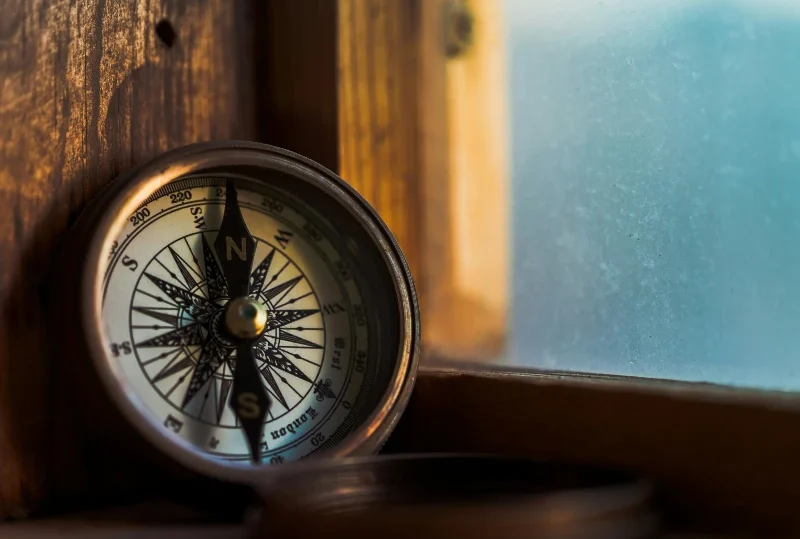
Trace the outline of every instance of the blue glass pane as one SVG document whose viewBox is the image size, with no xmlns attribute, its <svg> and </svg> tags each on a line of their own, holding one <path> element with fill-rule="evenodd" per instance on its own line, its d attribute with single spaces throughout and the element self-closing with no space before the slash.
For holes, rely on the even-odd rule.
<svg viewBox="0 0 800 539">
<path fill-rule="evenodd" d="M 506 0 L 511 81 L 514 263 L 513 334 L 509 362 L 518 365 L 800 390 L 800 3 L 796 0 L 705 1 L 671 0 Z"/>
</svg>

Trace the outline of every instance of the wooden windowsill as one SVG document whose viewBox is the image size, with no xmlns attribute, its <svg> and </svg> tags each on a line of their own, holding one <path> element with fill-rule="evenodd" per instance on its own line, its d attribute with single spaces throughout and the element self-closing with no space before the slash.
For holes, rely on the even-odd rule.
<svg viewBox="0 0 800 539">
<path fill-rule="evenodd" d="M 437 452 L 487 453 L 605 465 L 636 472 L 652 480 L 657 488 L 659 505 L 672 528 L 719 532 L 750 532 L 761 538 L 800 531 L 800 518 L 793 503 L 800 495 L 800 469 L 794 464 L 800 449 L 800 396 L 677 382 L 541 372 L 531 373 L 490 368 L 469 370 L 422 368 L 409 407 L 383 452 L 388 453 L 414 453 Z M 62 531 L 87 532 L 86 523 L 110 525 L 109 519 L 93 518 L 35 521 L 25 526 L 53 526 Z M 209 525 L 203 537 L 243 531 L 234 524 Z M 192 510 L 172 509 L 176 524 L 192 527 Z M 160 522 L 138 522 L 155 533 L 166 513 L 159 512 Z M 128 537 L 123 519 L 117 534 L 107 537 Z M 0 527 L 0 537 L 12 529 Z M 38 528 L 18 527 L 13 530 L 34 530 Z M 163 529 L 164 537 L 175 530 Z"/>
<path fill-rule="evenodd" d="M 752 528 L 760 534 L 800 530 L 800 517 L 793 502 L 800 497 L 800 467 L 796 466 L 796 455 L 800 454 L 800 396 L 691 383 L 544 372 L 534 373 L 495 369 L 466 370 L 425 368 L 420 374 L 411 402 L 387 450 L 394 452 L 454 451 L 488 453 L 595 463 L 638 472 L 655 481 L 670 518 L 681 525 L 730 531 Z"/>
</svg>

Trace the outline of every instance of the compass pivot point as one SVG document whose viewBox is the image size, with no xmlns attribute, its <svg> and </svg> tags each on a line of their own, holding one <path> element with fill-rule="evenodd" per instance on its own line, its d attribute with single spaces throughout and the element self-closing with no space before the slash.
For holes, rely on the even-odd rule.
<svg viewBox="0 0 800 539">
<path fill-rule="evenodd" d="M 240 297 L 229 302 L 226 308 L 225 317 L 225 326 L 228 332 L 233 336 L 240 339 L 250 340 L 258 338 L 263 332 L 266 327 L 268 320 L 268 313 L 265 307 L 261 302 L 249 297 Z"/>
</svg>

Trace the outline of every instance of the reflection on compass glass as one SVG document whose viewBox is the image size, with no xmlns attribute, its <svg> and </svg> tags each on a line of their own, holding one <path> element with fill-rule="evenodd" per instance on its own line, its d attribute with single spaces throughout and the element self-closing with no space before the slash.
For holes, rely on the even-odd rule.
<svg viewBox="0 0 800 539">
<path fill-rule="evenodd" d="M 286 180 L 267 182 L 244 174 L 217 172 L 181 176 L 161 186 L 131 213 L 106 244 L 111 246 L 102 265 L 100 324 L 106 352 L 101 365 L 109 364 L 115 380 L 160 435 L 175 440 L 208 458 L 233 463 L 279 464 L 333 448 L 363 424 L 383 399 L 399 372 L 398 362 L 403 350 L 403 314 L 398 310 L 395 290 L 379 249 L 354 217 L 346 217 L 330 197 L 312 197 L 314 190 Z"/>
</svg>

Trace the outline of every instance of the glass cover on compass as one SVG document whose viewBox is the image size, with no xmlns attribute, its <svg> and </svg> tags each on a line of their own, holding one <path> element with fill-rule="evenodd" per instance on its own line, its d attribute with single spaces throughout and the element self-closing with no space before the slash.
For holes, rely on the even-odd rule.
<svg viewBox="0 0 800 539">
<path fill-rule="evenodd" d="M 101 377 L 122 411 L 146 437 L 191 466 L 221 469 L 284 463 L 322 452 L 350 454 L 375 452 L 395 423 L 409 391 L 418 343 L 416 308 L 412 285 L 402 256 L 384 225 L 358 195 L 329 172 L 293 154 L 254 144 L 249 159 L 232 159 L 225 148 L 209 151 L 214 158 L 200 165 L 180 154 L 167 170 L 154 166 L 129 178 L 122 192 L 107 195 L 98 210 L 94 244 L 106 253 L 87 274 L 93 308 L 87 309 L 99 336 L 93 355 Z"/>
</svg>

